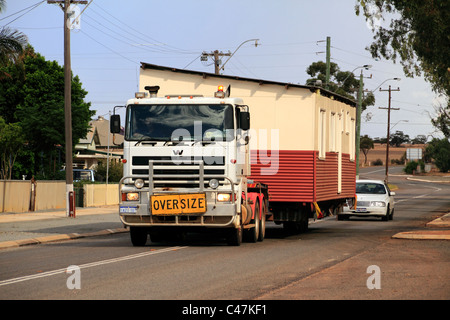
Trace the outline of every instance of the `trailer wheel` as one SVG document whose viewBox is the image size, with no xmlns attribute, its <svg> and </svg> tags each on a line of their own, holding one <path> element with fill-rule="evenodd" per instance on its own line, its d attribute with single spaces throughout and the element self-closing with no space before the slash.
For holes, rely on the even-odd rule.
<svg viewBox="0 0 450 320">
<path fill-rule="evenodd" d="M 133 246 L 143 246 L 146 244 L 148 235 L 148 232 L 146 228 L 138 227 L 130 227 L 130 236 Z"/>
<path fill-rule="evenodd" d="M 243 232 L 241 224 L 238 228 L 232 228 L 229 232 L 227 240 L 228 244 L 232 246 L 240 246 L 242 242 Z"/>
</svg>

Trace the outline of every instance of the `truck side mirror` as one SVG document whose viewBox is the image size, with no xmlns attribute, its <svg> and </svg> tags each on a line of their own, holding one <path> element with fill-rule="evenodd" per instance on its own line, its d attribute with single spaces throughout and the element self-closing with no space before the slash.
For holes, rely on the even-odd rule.
<svg viewBox="0 0 450 320">
<path fill-rule="evenodd" d="M 239 115 L 240 129 L 245 130 L 249 130 L 250 128 L 250 113 L 246 111 L 241 111 Z"/>
<path fill-rule="evenodd" d="M 121 129 L 120 124 L 120 115 L 111 115 L 110 120 L 110 132 L 114 134 L 116 133 L 120 133 Z"/>
</svg>

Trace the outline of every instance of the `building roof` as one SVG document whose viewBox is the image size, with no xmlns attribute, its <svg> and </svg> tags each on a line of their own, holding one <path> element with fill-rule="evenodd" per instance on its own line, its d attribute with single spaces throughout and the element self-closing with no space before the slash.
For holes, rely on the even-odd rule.
<svg viewBox="0 0 450 320">
<path fill-rule="evenodd" d="M 97 120 L 92 120 L 90 123 L 91 127 L 95 128 L 98 136 L 98 143 L 96 140 L 97 147 L 104 147 L 108 146 L 108 134 L 109 136 L 109 143 L 110 147 L 116 147 L 121 144 L 122 144 L 124 140 L 124 136 L 120 134 L 115 134 L 113 138 L 113 133 L 110 133 L 110 121 L 101 116 L 99 116 Z M 114 142 L 116 144 L 113 144 L 113 140 Z"/>
<path fill-rule="evenodd" d="M 296 88 L 300 88 L 309 90 L 313 92 L 320 90 L 320 94 L 329 98 L 332 98 L 336 100 L 347 104 L 353 107 L 356 107 L 356 102 L 353 100 L 330 91 L 318 86 L 303 85 L 297 84 L 289 83 L 267 80 L 226 75 L 218 75 L 214 73 L 210 73 L 201 71 L 188 70 L 156 65 L 143 62 L 141 62 L 141 68 L 145 70 L 145 69 L 149 69 L 179 73 L 190 74 L 200 76 L 204 78 L 211 77 L 215 77 L 225 79 L 244 81 L 254 82 L 262 85 L 267 84 L 283 86 L 287 89 L 291 87 Z"/>
</svg>

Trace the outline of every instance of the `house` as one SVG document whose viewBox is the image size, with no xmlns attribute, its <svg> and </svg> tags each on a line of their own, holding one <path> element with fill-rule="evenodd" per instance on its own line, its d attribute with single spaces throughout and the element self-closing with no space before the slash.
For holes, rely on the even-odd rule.
<svg viewBox="0 0 450 320">
<path fill-rule="evenodd" d="M 91 128 L 84 139 L 80 139 L 79 143 L 75 147 L 75 156 L 73 162 L 75 168 L 95 169 L 100 162 L 106 162 L 108 157 L 108 148 L 109 150 L 109 158 L 114 161 L 119 161 L 123 155 L 123 143 L 124 139 L 123 134 L 111 134 L 109 128 L 109 121 L 100 115 L 96 120 L 89 121 Z"/>
</svg>

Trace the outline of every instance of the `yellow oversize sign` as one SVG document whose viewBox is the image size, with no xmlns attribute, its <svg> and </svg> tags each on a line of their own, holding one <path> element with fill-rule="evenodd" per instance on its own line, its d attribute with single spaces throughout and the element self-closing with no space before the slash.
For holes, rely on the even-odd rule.
<svg viewBox="0 0 450 320">
<path fill-rule="evenodd" d="M 151 196 L 151 204 L 152 214 L 156 215 L 167 214 L 174 215 L 181 214 L 206 213 L 206 196 L 203 192 L 198 194 L 182 194 L 160 195 L 155 195 Z"/>
</svg>

